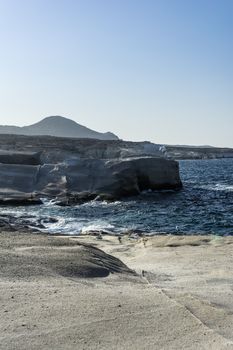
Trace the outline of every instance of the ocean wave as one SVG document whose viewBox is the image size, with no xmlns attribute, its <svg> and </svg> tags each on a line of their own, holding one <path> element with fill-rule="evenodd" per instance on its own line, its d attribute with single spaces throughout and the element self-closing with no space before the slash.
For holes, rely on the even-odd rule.
<svg viewBox="0 0 233 350">
<path fill-rule="evenodd" d="M 233 185 L 227 184 L 222 184 L 218 183 L 216 184 L 198 185 L 194 186 L 194 188 L 207 190 L 210 191 L 220 191 L 229 192 L 233 192 Z"/>
<path fill-rule="evenodd" d="M 225 184 L 216 184 L 215 187 L 216 190 L 223 191 L 228 191 L 232 192 L 233 190 L 233 185 Z"/>
<path fill-rule="evenodd" d="M 99 232 L 103 231 L 109 233 L 109 234 L 113 234 L 117 231 L 115 226 L 107 222 L 101 221 L 102 220 L 98 220 L 94 222 L 93 223 L 88 225 L 84 225 L 82 229 L 81 228 L 81 233 L 84 234 L 91 231 L 95 231 Z"/>
<path fill-rule="evenodd" d="M 120 205 L 123 202 L 121 201 L 112 201 L 110 202 L 105 200 L 101 201 L 100 201 L 93 200 L 82 204 L 79 204 L 75 206 L 76 208 L 85 207 L 108 207 Z"/>
<path fill-rule="evenodd" d="M 70 235 L 74 235 L 85 234 L 91 231 L 99 232 L 103 231 L 110 234 L 116 234 L 118 230 L 115 226 L 105 221 L 101 220 L 94 220 L 90 223 L 89 221 L 88 223 L 83 220 L 78 221 L 73 218 L 59 218 L 57 222 L 55 223 L 50 223 L 44 224 L 45 228 L 40 231 L 51 233 L 61 233 Z"/>
</svg>

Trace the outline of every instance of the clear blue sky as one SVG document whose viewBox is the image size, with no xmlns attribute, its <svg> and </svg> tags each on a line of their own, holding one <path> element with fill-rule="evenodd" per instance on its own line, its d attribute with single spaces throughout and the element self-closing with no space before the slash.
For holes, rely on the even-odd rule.
<svg viewBox="0 0 233 350">
<path fill-rule="evenodd" d="M 233 0 L 0 0 L 0 124 L 10 124 L 23 125 L 31 124 L 49 115 L 63 115 L 98 131 L 112 131 L 122 138 L 132 140 L 149 140 L 159 143 L 182 144 L 207 144 L 233 147 Z"/>
</svg>

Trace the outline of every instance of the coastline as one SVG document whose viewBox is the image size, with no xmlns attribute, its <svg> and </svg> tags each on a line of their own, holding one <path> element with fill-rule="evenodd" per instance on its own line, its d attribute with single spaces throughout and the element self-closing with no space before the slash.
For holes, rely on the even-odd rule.
<svg viewBox="0 0 233 350">
<path fill-rule="evenodd" d="M 43 234 L 18 232 L 0 232 L 1 275 L 0 279 L 1 297 L 0 349 L 131 349 L 233 349 L 233 332 L 231 327 L 233 319 L 233 283 L 232 272 L 233 264 L 232 251 L 233 237 L 201 236 L 157 236 L 137 239 L 130 239 L 124 235 L 120 242 L 116 236 L 104 236 L 100 240 L 92 236 L 51 236 Z M 80 275 L 77 271 L 95 271 L 95 276 Z"/>
</svg>

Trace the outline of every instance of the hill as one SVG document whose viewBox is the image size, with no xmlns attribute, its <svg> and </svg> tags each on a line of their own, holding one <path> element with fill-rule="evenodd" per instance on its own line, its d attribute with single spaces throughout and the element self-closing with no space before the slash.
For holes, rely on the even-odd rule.
<svg viewBox="0 0 233 350">
<path fill-rule="evenodd" d="M 0 134 L 12 134 L 33 136 L 34 135 L 42 135 L 62 137 L 83 138 L 88 138 L 106 140 L 116 140 L 119 138 L 111 132 L 102 133 L 92 130 L 84 126 L 79 124 L 72 120 L 59 116 L 51 116 L 45 118 L 37 123 L 27 126 L 22 127 L 12 126 L 0 126 Z"/>
</svg>

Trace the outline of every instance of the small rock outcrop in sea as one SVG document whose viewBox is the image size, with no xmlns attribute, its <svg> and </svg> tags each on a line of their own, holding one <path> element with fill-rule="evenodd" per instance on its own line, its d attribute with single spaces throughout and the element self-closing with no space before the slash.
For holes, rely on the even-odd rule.
<svg viewBox="0 0 233 350">
<path fill-rule="evenodd" d="M 108 141 L 81 139 L 56 138 L 52 137 L 35 137 L 2 135 L 0 142 L 0 200 L 5 203 L 15 204 L 27 201 L 31 204 L 35 203 L 43 197 L 57 200 L 60 205 L 72 204 L 99 198 L 112 200 L 138 194 L 142 191 L 149 190 L 179 189 L 182 185 L 179 174 L 179 167 L 177 161 L 165 159 L 158 146 L 149 142 L 128 142 L 117 140 Z"/>
</svg>

